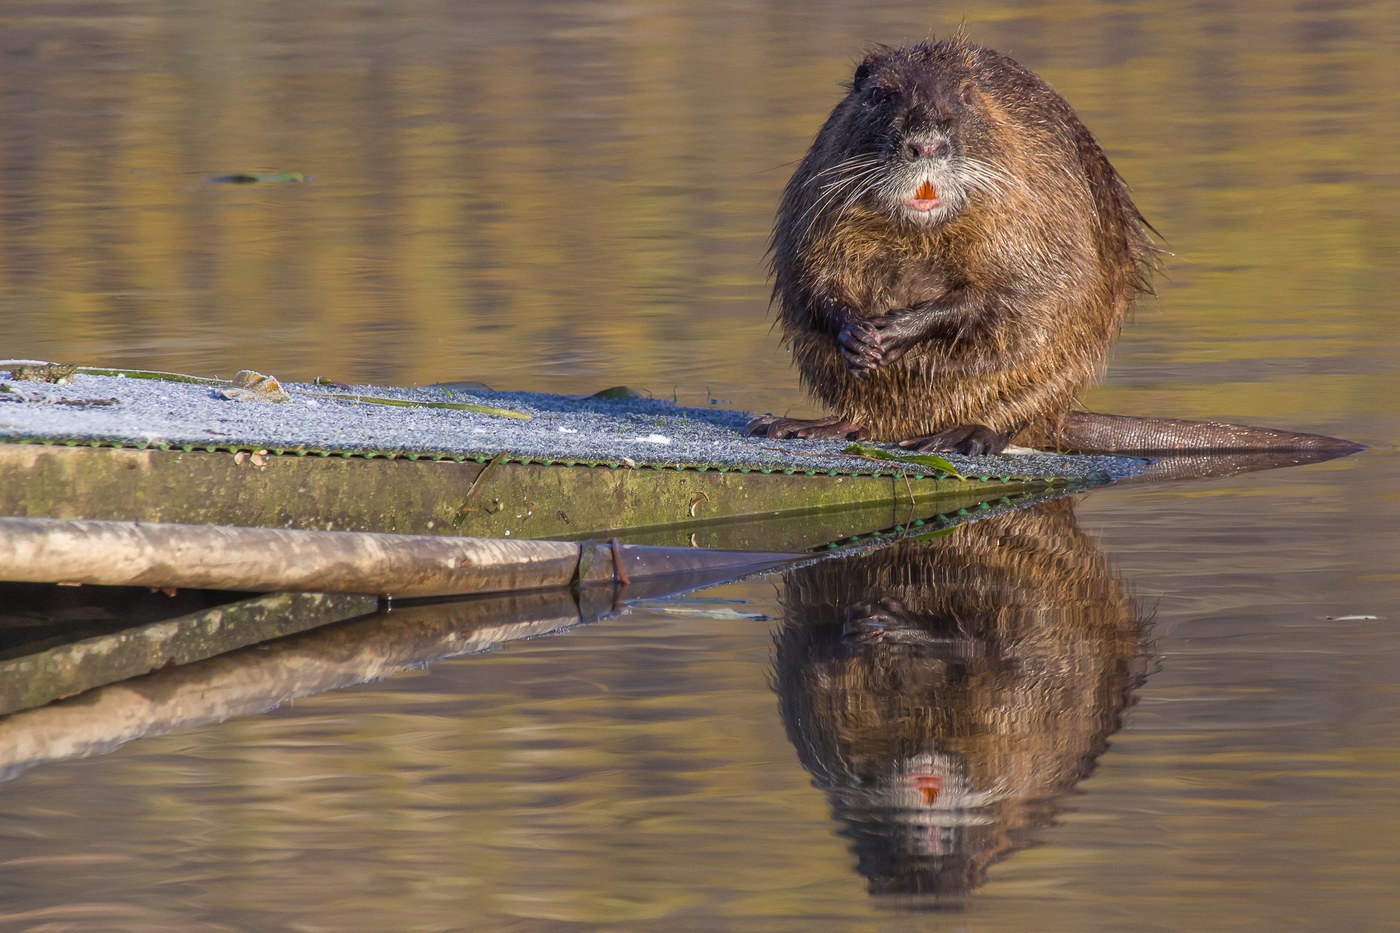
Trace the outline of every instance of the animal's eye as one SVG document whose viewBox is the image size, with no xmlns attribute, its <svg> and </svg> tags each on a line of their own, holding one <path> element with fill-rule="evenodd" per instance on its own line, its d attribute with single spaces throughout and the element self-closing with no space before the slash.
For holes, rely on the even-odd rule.
<svg viewBox="0 0 1400 933">
<path fill-rule="evenodd" d="M 896 98 L 897 93 L 888 89 L 876 86 L 870 86 L 864 90 L 863 102 L 868 106 L 876 107 L 881 105 Z"/>
<path fill-rule="evenodd" d="M 975 84 L 968 80 L 962 84 L 959 90 L 959 100 L 965 106 L 970 106 L 975 102 L 977 93 Z"/>
</svg>

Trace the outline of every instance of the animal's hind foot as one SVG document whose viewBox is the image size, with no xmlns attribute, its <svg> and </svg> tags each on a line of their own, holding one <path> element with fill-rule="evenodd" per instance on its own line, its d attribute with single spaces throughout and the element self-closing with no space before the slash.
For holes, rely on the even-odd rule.
<svg viewBox="0 0 1400 933">
<path fill-rule="evenodd" d="M 930 436 L 900 441 L 900 446 L 920 452 L 949 452 L 967 455 L 998 454 L 1008 445 L 1010 437 L 981 425 L 968 425 L 951 428 Z"/>
<path fill-rule="evenodd" d="M 834 416 L 815 419 L 801 419 L 770 416 L 753 419 L 746 427 L 745 436 L 764 436 L 776 439 L 841 439 L 856 440 L 861 438 L 863 429 L 859 424 Z"/>
</svg>

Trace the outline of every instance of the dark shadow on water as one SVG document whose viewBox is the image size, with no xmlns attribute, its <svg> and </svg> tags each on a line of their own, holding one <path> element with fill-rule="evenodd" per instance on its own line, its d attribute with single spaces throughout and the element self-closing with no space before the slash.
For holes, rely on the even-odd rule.
<svg viewBox="0 0 1400 933">
<path fill-rule="evenodd" d="M 824 792 L 873 895 L 898 897 L 902 907 L 958 909 L 987 879 L 991 865 L 1039 841 L 1039 832 L 1052 823 L 1064 797 L 1093 770 L 1151 664 L 1147 622 L 1092 540 L 1077 528 L 1071 500 L 1061 500 L 957 528 L 944 538 L 903 541 L 883 549 L 802 567 L 785 575 L 785 621 L 777 633 L 774 682 L 786 731 L 813 783 Z"/>
</svg>

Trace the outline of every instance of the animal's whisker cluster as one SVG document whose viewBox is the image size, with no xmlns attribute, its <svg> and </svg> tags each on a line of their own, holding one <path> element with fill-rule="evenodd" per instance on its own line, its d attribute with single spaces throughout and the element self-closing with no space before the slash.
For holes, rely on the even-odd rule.
<svg viewBox="0 0 1400 933">
<path fill-rule="evenodd" d="M 822 184 L 818 196 L 797 221 L 802 227 L 802 238 L 810 236 L 817 222 L 828 214 L 840 215 L 881 184 L 884 176 L 883 161 L 869 155 L 859 155 L 822 171 L 807 180 L 803 185 L 809 185 L 819 180 L 823 175 L 833 174 L 837 177 Z M 839 201 L 839 205 L 833 210 L 827 210 Z"/>
</svg>

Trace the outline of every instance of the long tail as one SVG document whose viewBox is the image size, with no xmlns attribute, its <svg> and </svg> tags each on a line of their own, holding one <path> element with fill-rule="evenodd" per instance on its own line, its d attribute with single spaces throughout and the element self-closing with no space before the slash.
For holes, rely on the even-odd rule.
<svg viewBox="0 0 1400 933">
<path fill-rule="evenodd" d="M 1151 418 L 1072 411 L 1064 418 L 1059 435 L 1059 447 L 1081 453 L 1122 453 L 1141 454 L 1311 451 L 1344 454 L 1364 449 L 1364 445 L 1333 437 L 1214 422 Z"/>
</svg>

